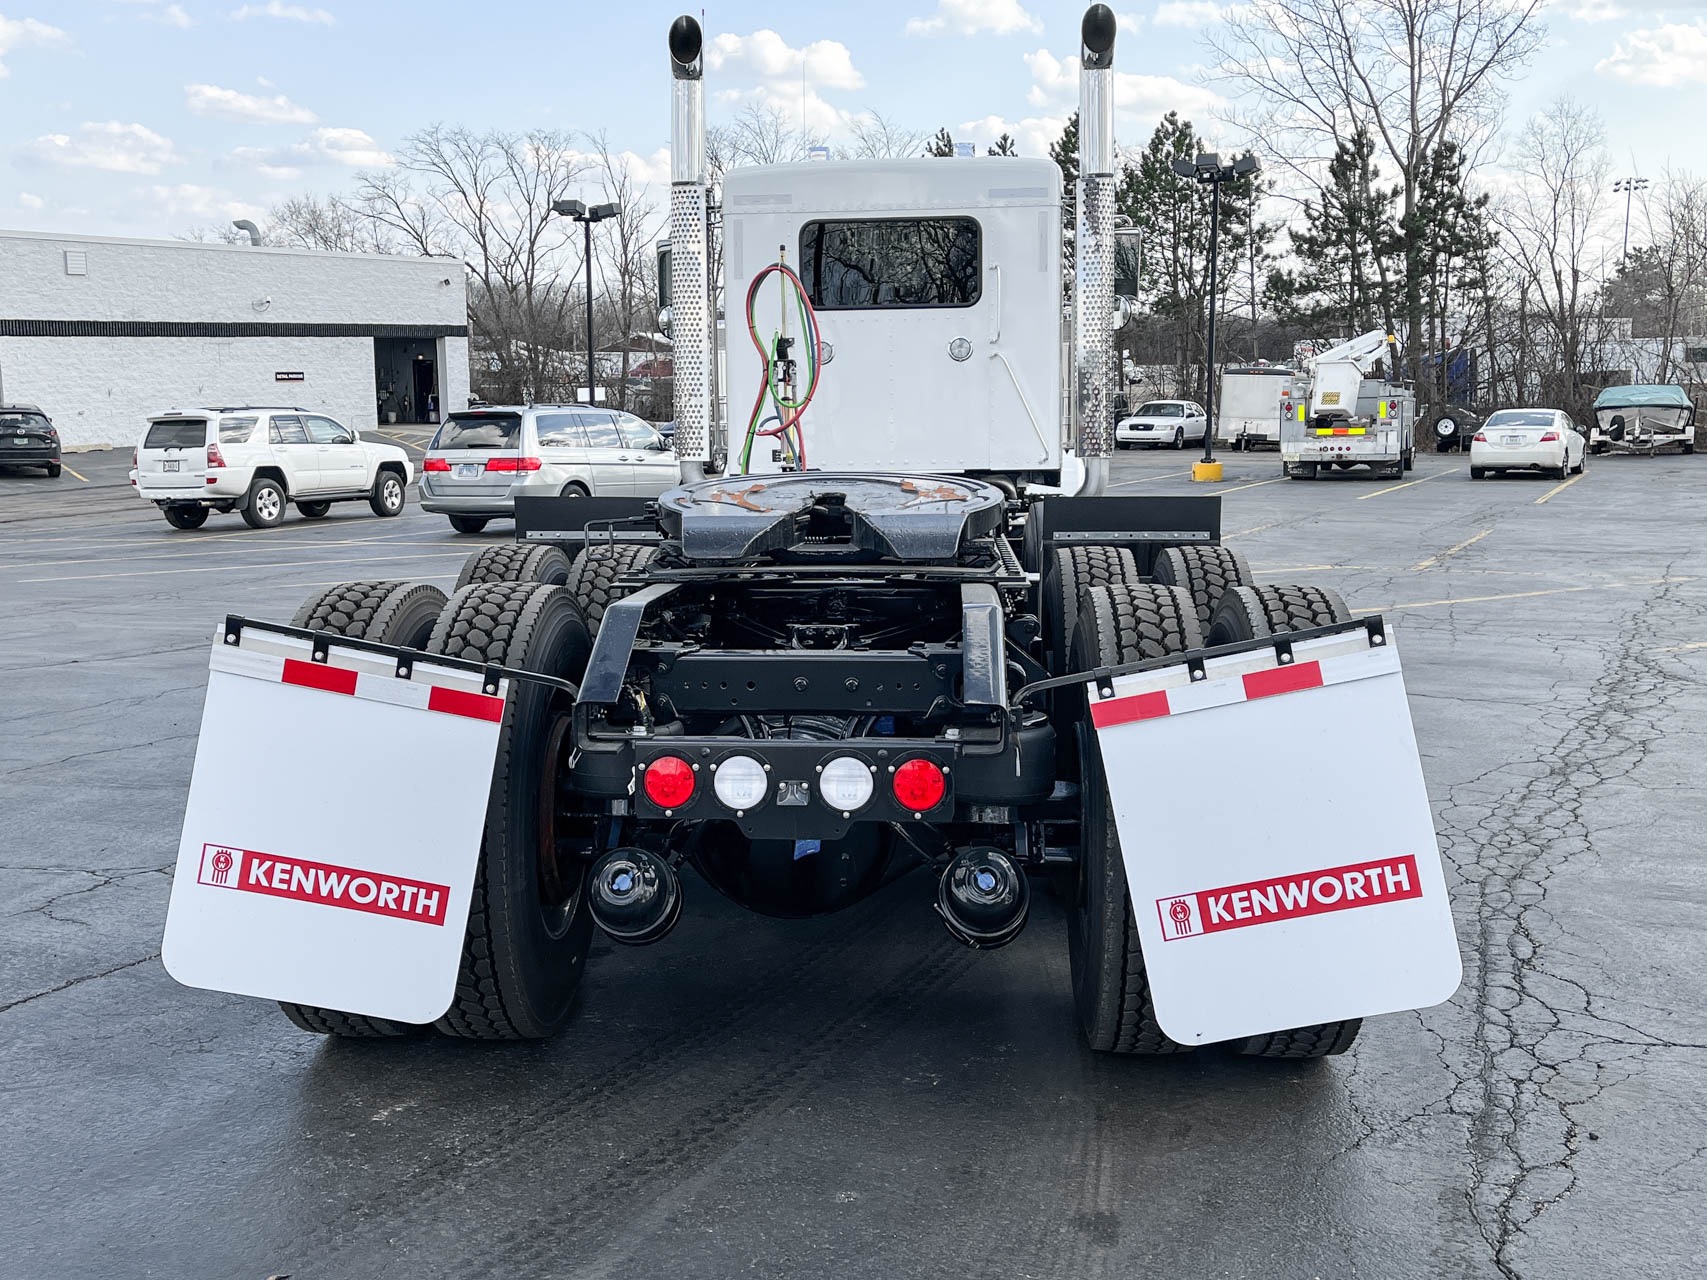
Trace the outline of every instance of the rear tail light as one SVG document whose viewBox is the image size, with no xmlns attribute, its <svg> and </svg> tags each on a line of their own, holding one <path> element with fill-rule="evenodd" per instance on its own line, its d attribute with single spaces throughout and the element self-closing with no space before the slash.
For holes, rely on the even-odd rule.
<svg viewBox="0 0 1707 1280">
<path fill-rule="evenodd" d="M 1546 431 L 1540 438 L 1540 442 L 1544 443 L 1549 442 L 1556 442 L 1560 439 L 1559 434 L 1555 431 Z"/>
<path fill-rule="evenodd" d="M 717 799 L 726 807 L 741 813 L 758 807 L 767 797 L 769 786 L 765 768 L 759 760 L 746 755 L 733 755 L 714 765 L 713 788 Z"/>
<path fill-rule="evenodd" d="M 486 461 L 485 470 L 489 472 L 531 472 L 541 470 L 542 460 L 537 457 L 512 457 L 500 456 L 490 458 Z"/>
<path fill-rule="evenodd" d="M 696 786 L 693 768 L 688 761 L 678 756 L 664 755 L 655 759 L 646 767 L 643 779 L 644 790 L 649 800 L 658 807 L 668 810 L 678 808 L 692 798 Z"/>
<path fill-rule="evenodd" d="M 422 461 L 422 472 L 450 472 L 452 468 L 448 459 L 443 458 L 427 457 Z"/>
<path fill-rule="evenodd" d="M 946 792 L 946 782 L 942 769 L 932 761 L 925 759 L 912 759 L 897 767 L 892 783 L 893 793 L 898 804 L 904 809 L 920 814 L 935 808 L 942 800 Z"/>
<path fill-rule="evenodd" d="M 1487 435 L 1483 432 L 1478 432 L 1473 436 L 1473 441 L 1476 442 L 1487 443 Z"/>
<path fill-rule="evenodd" d="M 139 465 L 139 450 L 133 448 L 133 452 L 131 462 L 131 468 L 136 469 Z"/>
<path fill-rule="evenodd" d="M 207 466 L 211 468 L 224 468 L 226 464 L 217 444 L 208 444 L 207 449 Z"/>
<path fill-rule="evenodd" d="M 861 808 L 870 801 L 874 788 L 871 766 L 854 756 L 839 756 L 824 764 L 819 780 L 819 789 L 822 800 L 829 808 L 846 813 Z"/>
</svg>

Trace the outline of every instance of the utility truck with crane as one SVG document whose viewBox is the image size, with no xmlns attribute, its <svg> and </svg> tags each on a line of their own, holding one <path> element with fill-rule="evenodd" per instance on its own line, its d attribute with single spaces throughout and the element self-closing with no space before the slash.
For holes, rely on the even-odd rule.
<svg viewBox="0 0 1707 1280">
<path fill-rule="evenodd" d="M 1062 315 L 1061 173 L 1053 163 L 1018 159 L 806 163 L 730 172 L 713 220 L 705 155 L 703 33 L 692 17 L 672 25 L 671 310 L 681 484 L 658 499 L 519 499 L 517 540 L 472 556 L 453 595 L 411 582 L 345 583 L 314 594 L 288 625 L 229 615 L 219 626 L 162 955 L 181 982 L 275 1000 L 299 1027 L 354 1038 L 439 1032 L 484 1040 L 551 1036 L 569 1021 L 595 929 L 624 944 L 658 943 L 678 920 L 684 895 L 709 887 L 761 915 L 811 917 L 917 885 L 958 944 L 998 948 L 1022 934 L 1039 880 L 1060 885 L 1077 1018 L 1094 1050 L 1156 1054 L 1221 1043 L 1255 1056 L 1309 1058 L 1345 1051 L 1364 1017 L 1444 1001 L 1459 983 L 1459 958 L 1392 629 L 1316 585 L 1256 585 L 1242 557 L 1222 545 L 1216 496 L 1133 497 L 1110 493 L 1114 224 L 1113 13 L 1097 4 L 1084 17 L 1074 291 Z M 755 396 L 729 386 L 730 422 L 713 413 L 718 283 L 710 277 L 712 226 L 721 225 L 731 328 L 746 327 Z M 1229 782 L 1212 763 L 1230 740 L 1280 762 L 1297 749 L 1364 760 L 1385 785 L 1342 794 L 1317 770 L 1278 767 Z M 320 768 L 328 733 L 360 768 Z"/>
<path fill-rule="evenodd" d="M 1398 477 L 1415 465 L 1415 393 L 1391 379 L 1399 361 L 1395 339 L 1384 329 L 1376 329 L 1305 358 L 1305 386 L 1293 401 L 1293 412 L 1282 424 L 1280 443 L 1284 476 L 1315 479 L 1330 469 L 1366 465 L 1374 474 Z M 1369 376 L 1384 360 L 1389 371 L 1386 377 Z"/>
</svg>

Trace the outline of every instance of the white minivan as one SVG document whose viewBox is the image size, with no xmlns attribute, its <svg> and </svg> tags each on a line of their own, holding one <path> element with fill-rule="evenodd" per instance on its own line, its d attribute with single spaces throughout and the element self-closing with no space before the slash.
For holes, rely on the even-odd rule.
<svg viewBox="0 0 1707 1280">
<path fill-rule="evenodd" d="M 429 446 L 421 468 L 420 502 L 423 510 L 446 515 L 457 533 L 479 533 L 491 519 L 514 517 L 516 496 L 657 496 L 679 483 L 679 463 L 669 444 L 654 427 L 630 413 L 582 406 L 531 405 L 523 406 L 487 406 L 449 414 Z"/>
</svg>

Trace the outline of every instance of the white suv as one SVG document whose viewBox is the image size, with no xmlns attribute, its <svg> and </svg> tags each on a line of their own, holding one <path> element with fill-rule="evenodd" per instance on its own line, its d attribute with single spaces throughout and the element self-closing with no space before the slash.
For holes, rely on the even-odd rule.
<svg viewBox="0 0 1707 1280">
<path fill-rule="evenodd" d="M 397 446 L 367 442 L 355 431 L 322 414 L 296 408 L 230 407 L 171 412 L 153 417 L 133 457 L 132 481 L 141 497 L 158 505 L 173 528 L 194 529 L 204 524 L 210 511 L 238 511 L 252 528 L 272 527 L 282 520 L 286 503 L 294 503 L 305 518 L 323 518 L 335 501 L 366 500 L 379 517 L 400 515 L 412 474 L 406 452 Z"/>
</svg>

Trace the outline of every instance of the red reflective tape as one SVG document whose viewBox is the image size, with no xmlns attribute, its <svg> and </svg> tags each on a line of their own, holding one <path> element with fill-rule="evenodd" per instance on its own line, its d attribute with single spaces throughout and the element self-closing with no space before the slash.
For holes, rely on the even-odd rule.
<svg viewBox="0 0 1707 1280">
<path fill-rule="evenodd" d="M 354 696 L 358 675 L 357 671 L 289 658 L 285 658 L 282 677 L 284 683 L 313 688 L 329 692 Z"/>
<path fill-rule="evenodd" d="M 1090 708 L 1093 725 L 1098 729 L 1170 715 L 1170 708 L 1166 690 L 1151 692 L 1092 702 Z"/>
<path fill-rule="evenodd" d="M 1259 698 L 1311 688 L 1321 687 L 1324 683 L 1319 662 L 1309 662 L 1246 674 L 1242 677 L 1247 699 Z"/>
<path fill-rule="evenodd" d="M 502 719 L 505 700 L 495 696 L 473 693 L 441 686 L 432 686 L 427 705 L 427 710 L 496 722 Z"/>
</svg>

